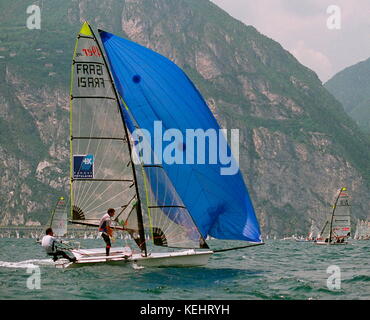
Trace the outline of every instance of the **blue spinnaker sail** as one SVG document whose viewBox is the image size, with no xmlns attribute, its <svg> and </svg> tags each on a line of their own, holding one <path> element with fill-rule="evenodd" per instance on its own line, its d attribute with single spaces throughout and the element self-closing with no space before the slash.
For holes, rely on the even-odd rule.
<svg viewBox="0 0 370 320">
<path fill-rule="evenodd" d="M 148 130 L 154 142 L 155 121 L 160 121 L 164 130 L 173 128 L 179 130 L 185 138 L 186 129 L 201 129 L 205 131 L 211 129 L 218 131 L 220 127 L 201 95 L 192 82 L 178 66 L 163 56 L 134 42 L 127 40 L 100 30 L 100 35 L 110 66 L 117 90 L 125 103 L 122 109 L 127 116 L 126 106 L 129 112 L 141 129 Z M 217 158 L 217 163 L 213 164 L 179 164 L 169 164 L 164 161 L 162 165 L 178 194 L 187 208 L 204 238 L 208 235 L 219 239 L 240 240 L 256 242 L 261 242 L 259 224 L 245 184 L 239 169 L 235 175 L 222 175 L 220 169 L 226 167 Z M 185 153 L 187 146 L 185 142 L 176 151 Z M 209 159 L 210 155 L 207 148 L 204 159 Z M 128 122 L 128 127 L 133 131 L 133 124 Z M 168 145 L 163 143 L 161 153 Z M 219 135 L 218 140 L 224 139 Z M 156 153 L 157 158 L 162 156 Z"/>
</svg>

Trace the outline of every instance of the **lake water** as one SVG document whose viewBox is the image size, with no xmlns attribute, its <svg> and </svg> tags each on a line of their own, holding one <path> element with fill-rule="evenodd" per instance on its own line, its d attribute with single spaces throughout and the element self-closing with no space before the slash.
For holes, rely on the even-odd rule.
<svg viewBox="0 0 370 320">
<path fill-rule="evenodd" d="M 290 240 L 268 240 L 264 246 L 214 254 L 206 267 L 182 268 L 148 268 L 138 269 L 128 264 L 124 266 L 99 265 L 65 270 L 55 268 L 51 259 L 47 257 L 35 239 L 4 239 L 0 240 L 0 300 L 105 300 L 109 299 L 130 300 L 273 300 L 281 299 L 298 300 L 370 300 L 370 241 L 352 241 L 346 246 L 321 246 L 311 243 L 297 242 Z M 104 247 L 103 240 L 81 240 L 81 247 L 89 248 L 96 247 Z M 35 266 L 39 266 L 40 276 L 40 288 L 30 288 L 30 277 L 35 275 Z M 213 250 L 233 245 L 226 241 L 210 240 L 209 245 Z"/>
</svg>

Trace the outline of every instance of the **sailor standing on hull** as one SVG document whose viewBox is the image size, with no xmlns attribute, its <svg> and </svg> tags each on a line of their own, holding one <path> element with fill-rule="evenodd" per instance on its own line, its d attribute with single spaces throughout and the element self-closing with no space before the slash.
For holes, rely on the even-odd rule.
<svg viewBox="0 0 370 320">
<path fill-rule="evenodd" d="M 106 214 L 101 218 L 99 225 L 99 231 L 106 244 L 106 256 L 109 256 L 111 245 L 110 237 L 112 236 L 111 219 L 114 215 L 115 214 L 115 210 L 113 208 L 109 208 L 111 209 L 108 209 Z"/>
</svg>

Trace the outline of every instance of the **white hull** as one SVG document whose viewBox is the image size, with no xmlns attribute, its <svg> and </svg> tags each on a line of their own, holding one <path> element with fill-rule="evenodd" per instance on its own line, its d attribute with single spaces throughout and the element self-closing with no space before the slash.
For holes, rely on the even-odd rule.
<svg viewBox="0 0 370 320">
<path fill-rule="evenodd" d="M 61 268 L 72 268 L 90 265 L 100 264 L 125 265 L 128 263 L 134 264 L 139 267 L 189 267 L 202 266 L 207 264 L 210 257 L 213 253 L 213 251 L 196 251 L 192 249 L 183 251 L 158 253 L 152 253 L 147 256 L 143 256 L 139 253 L 133 253 L 129 252 L 123 248 L 112 248 L 109 256 L 105 256 L 105 248 L 96 248 L 98 249 L 72 250 L 72 252 L 77 259 L 77 261 L 73 263 L 69 262 L 66 260 L 62 259 L 56 262 L 56 267 Z"/>
</svg>

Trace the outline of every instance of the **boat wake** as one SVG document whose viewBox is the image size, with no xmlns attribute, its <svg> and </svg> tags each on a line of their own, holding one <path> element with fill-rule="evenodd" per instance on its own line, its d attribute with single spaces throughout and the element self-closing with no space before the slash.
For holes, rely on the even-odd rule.
<svg viewBox="0 0 370 320">
<path fill-rule="evenodd" d="M 140 266 L 135 263 L 133 263 L 132 266 L 134 270 L 140 270 L 146 268 L 144 266 Z"/>
<path fill-rule="evenodd" d="M 41 266 L 41 265 L 46 266 L 50 265 L 54 265 L 52 259 L 31 259 L 33 260 L 28 260 L 16 262 L 12 262 L 0 261 L 0 268 L 33 268 Z"/>
</svg>

